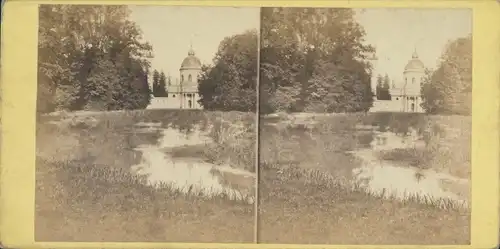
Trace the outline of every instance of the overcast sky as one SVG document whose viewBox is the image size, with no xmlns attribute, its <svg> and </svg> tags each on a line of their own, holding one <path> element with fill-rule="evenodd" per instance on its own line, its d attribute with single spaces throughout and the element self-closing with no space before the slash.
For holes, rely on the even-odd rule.
<svg viewBox="0 0 500 249">
<path fill-rule="evenodd" d="M 187 55 L 191 40 L 197 57 L 204 63 L 211 63 L 220 43 L 225 37 L 244 32 L 249 29 L 259 29 L 260 13 L 260 8 L 165 6 L 130 6 L 132 13 L 132 19 L 140 26 L 144 33 L 144 39 L 152 44 L 155 57 L 152 61 L 153 68 L 164 71 L 174 77 L 178 77 L 180 64 Z M 379 59 L 375 65 L 375 74 L 387 74 L 392 78 L 399 82 L 402 78 L 403 69 L 415 49 L 426 67 L 435 68 L 438 59 L 446 43 L 450 40 L 465 36 L 472 32 L 472 11 L 468 9 L 393 9 L 374 8 L 370 9 L 358 9 L 356 18 L 366 31 L 366 42 L 375 46 L 377 50 L 377 55 Z"/>
<path fill-rule="evenodd" d="M 204 63 L 211 63 L 220 43 L 225 37 L 241 33 L 249 29 L 259 29 L 260 13 L 260 8 L 209 7 L 171 6 L 130 6 L 132 13 L 131 19 L 137 23 L 141 28 L 144 34 L 144 39 L 152 44 L 155 58 L 151 60 L 153 69 L 162 70 L 168 75 L 178 78 L 180 65 L 182 61 L 187 55 L 190 45 L 191 40 L 197 57 Z"/>
<path fill-rule="evenodd" d="M 364 26 L 366 33 L 366 42 L 375 46 L 377 50 L 378 60 L 374 69 L 376 74 L 387 74 L 397 82 L 403 78 L 402 74 L 406 63 L 410 60 L 415 47 L 420 59 L 427 68 L 436 68 L 437 61 L 448 41 L 465 36 L 472 32 L 472 11 L 468 9 L 381 9 L 369 9 L 357 10 L 357 19 L 360 24 Z"/>
</svg>

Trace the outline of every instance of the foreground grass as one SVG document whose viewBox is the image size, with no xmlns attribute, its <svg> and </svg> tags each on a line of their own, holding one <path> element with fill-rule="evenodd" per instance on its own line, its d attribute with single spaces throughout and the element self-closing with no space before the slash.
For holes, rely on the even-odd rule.
<svg viewBox="0 0 500 249">
<path fill-rule="evenodd" d="M 404 203 L 394 199 L 384 199 L 379 196 L 367 193 L 360 189 L 345 188 L 341 184 L 325 180 L 318 171 L 308 174 L 301 170 L 290 168 L 284 170 L 280 167 L 270 165 L 261 167 L 259 186 L 259 221 L 258 238 L 260 243 L 329 244 L 470 244 L 470 212 L 460 208 L 442 208 L 438 206 L 452 207 L 451 203 L 441 200 L 431 200 L 427 203 L 423 203 L 424 197 L 411 196 Z"/>
<path fill-rule="evenodd" d="M 299 125 L 287 124 L 278 128 L 262 129 L 260 135 L 259 208 L 259 230 L 258 238 L 260 243 L 331 244 L 470 244 L 470 211 L 459 203 L 444 199 L 434 199 L 427 196 L 409 196 L 403 201 L 397 200 L 393 197 L 385 198 L 357 186 L 351 187 L 341 179 L 349 178 L 353 168 L 359 167 L 361 162 L 346 152 L 363 146 L 370 142 L 370 136 L 355 129 L 357 125 L 376 125 L 383 131 L 387 130 L 399 133 L 406 133 L 409 127 L 414 127 L 419 133 L 428 135 L 427 142 L 428 151 L 397 151 L 391 154 L 381 155 L 387 159 L 402 161 L 416 167 L 429 167 L 447 170 L 468 177 L 470 164 L 453 164 L 470 145 L 466 141 L 471 138 L 449 133 L 443 136 L 433 124 L 451 125 L 451 121 L 466 119 L 462 126 L 468 128 L 467 118 L 451 117 L 406 116 L 399 119 L 393 116 L 363 115 L 339 115 L 332 117 L 321 117 L 309 121 L 315 125 L 308 125 L 306 121 Z M 439 151 L 457 147 L 461 149 L 454 154 L 427 153 L 432 150 Z M 261 127 L 265 126 L 267 122 L 276 124 L 282 122 L 275 119 L 271 121 L 262 121 Z M 440 142 L 441 148 L 432 147 Z"/>
<path fill-rule="evenodd" d="M 36 184 L 37 188 L 36 205 L 35 233 L 37 241 L 87 241 L 91 242 L 104 241 L 108 242 L 112 241 L 203 242 L 251 242 L 253 238 L 254 206 L 230 200 L 227 196 L 221 195 L 209 198 L 205 198 L 197 193 L 185 194 L 167 186 L 158 189 L 145 185 L 140 178 L 133 177 L 126 171 L 119 168 L 105 167 L 84 162 L 63 162 L 57 163 L 38 160 L 37 166 Z"/>
<path fill-rule="evenodd" d="M 252 242 L 254 234 L 254 206 L 231 200 L 224 194 L 208 199 L 196 193 L 184 194 L 166 186 L 161 190 L 146 186 L 141 178 L 132 177 L 127 170 L 141 157 L 130 149 L 149 140 L 153 141 L 158 137 L 154 134 L 149 137 L 136 136 L 127 128 L 138 122 L 163 122 L 187 132 L 196 124 L 209 127 L 218 147 L 185 147 L 172 152 L 178 157 L 196 154 L 200 156 L 212 155 L 208 160 L 231 162 L 240 167 L 249 168 L 253 165 L 252 153 L 254 146 L 248 139 L 254 134 L 251 128 L 231 130 L 231 124 L 253 121 L 252 117 L 231 119 L 230 114 L 212 114 L 191 112 L 173 113 L 143 111 L 139 112 L 111 113 L 73 124 L 71 130 L 41 125 L 37 137 L 37 146 L 36 241 L 164 241 L 187 242 Z M 359 189 L 346 188 L 336 180 L 360 162 L 344 152 L 369 141 L 369 136 L 346 131 L 360 122 L 349 117 L 341 120 L 322 121 L 311 133 L 278 134 L 274 131 L 261 132 L 259 199 L 259 243 L 360 244 L 470 244 L 470 212 L 444 200 L 433 200 L 425 197 L 411 196 L 404 202 L 382 198 Z M 405 124 L 391 123 L 386 127 L 404 131 Z M 221 118 L 225 121 L 215 125 Z"/>
<path fill-rule="evenodd" d="M 226 193 L 215 196 L 205 196 L 194 190 L 184 194 L 170 186 L 151 187 L 146 185 L 145 179 L 130 175 L 130 166 L 138 163 L 141 155 L 132 149 L 141 144 L 154 143 L 160 135 L 154 132 L 150 134 L 137 134 L 132 127 L 139 122 L 161 122 L 164 126 L 173 127 L 188 133 L 194 129 L 210 129 L 211 136 L 217 136 L 223 142 L 204 149 L 218 152 L 220 162 L 231 161 L 238 167 L 247 167 L 244 161 L 249 155 L 234 154 L 253 142 L 239 141 L 245 139 L 250 135 L 232 136 L 234 132 L 224 132 L 220 123 L 230 120 L 234 123 L 248 124 L 251 130 L 252 114 L 230 113 L 207 113 L 196 111 L 138 111 L 134 112 L 114 112 L 72 117 L 43 117 L 39 122 L 37 134 L 36 202 L 35 237 L 36 241 L 107 241 L 188 242 L 251 243 L 254 238 L 254 206 L 240 201 L 232 200 Z M 66 120 L 63 124 L 53 125 L 48 122 Z M 234 147 L 230 149 L 224 148 L 230 141 Z"/>
</svg>

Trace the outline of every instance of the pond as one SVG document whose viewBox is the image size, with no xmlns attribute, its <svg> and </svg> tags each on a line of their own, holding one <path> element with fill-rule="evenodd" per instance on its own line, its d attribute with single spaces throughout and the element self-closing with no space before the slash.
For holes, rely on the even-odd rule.
<svg viewBox="0 0 500 249">
<path fill-rule="evenodd" d="M 459 203 L 463 206 L 469 206 L 469 201 L 470 184 L 468 179 L 458 178 L 442 172 L 438 172 L 432 169 L 421 169 L 404 163 L 400 163 L 390 160 L 383 160 L 377 157 L 377 153 L 396 149 L 415 148 L 424 147 L 425 143 L 419 138 L 417 133 L 413 132 L 409 135 L 404 136 L 389 132 L 374 132 L 374 137 L 369 149 L 364 148 L 356 150 L 350 152 L 362 160 L 362 166 L 357 168 L 353 169 L 353 174 L 357 183 L 375 193 L 382 194 L 386 197 L 392 196 L 402 200 L 412 196 L 419 196 L 423 198 L 440 199 L 446 199 L 455 201 Z"/>
<path fill-rule="evenodd" d="M 316 125 L 317 121 L 309 122 L 280 122 L 275 118 L 263 122 L 260 138 L 262 160 L 272 161 L 268 158 L 275 157 L 274 162 L 284 161 L 286 165 L 292 163 L 304 168 L 315 168 L 327 172 L 333 176 L 350 179 L 351 183 L 362 187 L 372 193 L 402 200 L 413 198 L 425 199 L 424 201 L 452 201 L 463 207 L 470 206 L 470 179 L 456 177 L 444 172 L 435 170 L 433 166 L 424 165 L 422 157 L 426 156 L 426 144 L 423 137 L 416 129 L 410 127 L 404 132 L 396 133 L 379 124 L 350 124 L 340 127 L 339 123 L 333 123 L 334 127 L 327 130 L 320 126 Z M 381 157 L 385 154 L 393 154 L 392 158 Z M 400 150 L 409 154 L 396 155 Z M 284 134 L 280 136 L 275 134 Z"/>
<path fill-rule="evenodd" d="M 254 203 L 254 190 L 255 174 L 244 170 L 231 167 L 231 165 L 217 165 L 207 162 L 199 156 L 195 155 L 191 156 L 175 157 L 172 154 L 173 149 L 182 147 L 197 146 L 208 146 L 212 141 L 210 137 L 199 127 L 195 128 L 188 132 L 184 132 L 174 128 L 163 127 L 161 123 L 138 123 L 136 126 L 136 132 L 160 132 L 160 137 L 156 143 L 152 144 L 143 144 L 136 147 L 135 150 L 141 152 L 142 156 L 140 163 L 131 167 L 131 171 L 135 174 L 146 176 L 149 184 L 159 187 L 164 186 L 168 186 L 177 190 L 185 194 L 192 194 L 209 198 L 219 195 L 226 195 L 231 199 L 238 200 L 250 203 Z"/>
</svg>

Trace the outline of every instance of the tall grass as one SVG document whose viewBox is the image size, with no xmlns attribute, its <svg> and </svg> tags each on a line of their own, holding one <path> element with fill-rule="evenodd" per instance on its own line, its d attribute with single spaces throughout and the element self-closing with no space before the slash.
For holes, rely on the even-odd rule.
<svg viewBox="0 0 500 249">
<path fill-rule="evenodd" d="M 256 118 L 253 116 L 244 116 L 238 115 L 237 118 L 231 118 L 223 117 L 212 123 L 213 126 L 209 133 L 214 142 L 207 147 L 205 155 L 211 159 L 211 161 L 217 164 L 226 164 L 238 168 L 242 168 L 251 172 L 255 172 L 256 150 L 255 150 L 257 141 L 256 124 Z M 231 116 L 230 112 L 227 116 Z"/>
<path fill-rule="evenodd" d="M 154 144 L 160 136 L 159 131 L 152 131 L 147 134 L 135 132 L 134 125 L 140 122 L 152 122 L 161 123 L 163 127 L 173 128 L 188 134 L 195 129 L 201 129 L 207 132 L 215 142 L 207 146 L 202 146 L 201 154 L 215 163 L 226 163 L 230 166 L 244 168 L 254 171 L 255 149 L 256 138 L 255 133 L 255 126 L 252 114 L 242 113 L 225 113 L 177 110 L 159 111 L 131 111 L 94 113 L 87 115 L 64 114 L 56 117 L 49 116 L 41 117 L 37 126 L 37 169 L 41 171 L 48 170 L 65 170 L 69 172 L 76 169 L 85 170 L 92 169 L 92 171 L 82 171 L 77 174 L 69 174 L 69 176 L 80 176 L 81 180 L 104 181 L 108 184 L 131 184 L 137 187 L 138 180 L 128 172 L 131 165 L 139 164 L 142 153 L 133 149 L 142 144 Z M 201 191 L 192 190 L 191 194 L 201 195 Z M 76 179 L 67 183 L 72 183 L 76 184 L 80 181 Z M 235 195 L 235 193 L 223 193 L 223 195 Z M 67 165 L 67 169 L 57 165 Z M 165 187 L 164 190 L 174 191 Z M 49 121 L 58 121 L 53 124 Z"/>
<path fill-rule="evenodd" d="M 125 169 L 92 164 L 82 161 L 49 162 L 39 159 L 37 163 L 35 236 L 37 241 L 143 241 L 204 242 L 233 242 L 252 241 L 252 229 L 245 229 L 253 224 L 253 206 L 245 204 L 239 199 L 234 198 L 237 194 L 250 199 L 254 198 L 241 193 L 226 192 L 215 194 L 210 194 L 193 188 L 188 191 L 183 191 L 173 186 L 166 184 L 155 186 L 146 185 L 143 177 L 133 175 Z M 238 227 L 241 232 L 239 235 L 227 230 L 224 224 Z M 211 237 L 206 237 L 202 234 L 215 234 Z M 193 234 L 190 238 L 183 234 Z M 79 231 L 84 227 L 85 231 Z"/>
<path fill-rule="evenodd" d="M 268 119 L 264 116 L 261 126 L 265 127 L 260 134 L 260 161 L 262 169 L 271 168 L 281 173 L 276 176 L 280 179 L 294 179 L 300 176 L 305 184 L 304 188 L 341 189 L 348 191 L 362 192 L 374 197 L 395 198 L 394 196 L 374 192 L 346 180 L 353 169 L 359 167 L 361 162 L 345 152 L 355 150 L 370 143 L 373 138 L 373 132 L 361 129 L 362 126 L 374 126 L 376 130 L 381 132 L 388 131 L 407 136 L 411 129 L 416 130 L 425 142 L 426 146 L 421 148 L 398 149 L 381 153 L 379 157 L 383 160 L 391 160 L 417 168 L 431 168 L 465 178 L 470 177 L 470 142 L 471 118 L 463 116 L 431 116 L 423 114 L 393 113 L 371 113 L 367 114 L 342 114 L 315 116 L 295 117 L 291 117 L 284 115 Z M 403 203 L 415 202 L 447 209 L 464 209 L 465 204 L 450 200 L 433 198 L 429 196 L 409 195 L 403 199 Z M 287 184 L 282 181 L 277 181 L 281 184 Z M 352 186 L 347 188 L 342 186 Z"/>
<path fill-rule="evenodd" d="M 243 159 L 249 156 L 244 154 L 254 150 L 250 142 L 241 140 L 253 138 L 249 135 L 232 130 L 219 131 L 219 122 L 241 122 L 243 132 L 250 132 L 254 115 L 245 113 L 228 113 L 176 110 L 144 110 L 95 113 L 65 113 L 58 115 L 39 116 L 37 125 L 36 198 L 36 239 L 47 241 L 149 241 L 214 242 L 250 242 L 253 238 L 253 206 L 246 201 L 254 199 L 248 193 L 236 190 L 229 190 L 217 193 L 209 190 L 201 190 L 193 186 L 182 189 L 168 184 L 148 185 L 144 176 L 138 176 L 130 173 L 130 166 L 138 164 L 141 159 L 141 152 L 134 150 L 138 145 L 155 143 L 161 135 L 160 132 L 138 133 L 134 125 L 140 122 L 149 123 L 161 123 L 164 128 L 176 129 L 188 135 L 197 128 L 211 135 L 217 142 L 203 148 L 202 155 L 212 155 L 217 152 L 219 161 L 232 162 L 230 166 L 251 168 Z M 80 231 L 81 227 L 86 227 L 86 231 Z M 229 145 L 236 148 L 227 149 Z M 241 196 L 244 200 L 234 197 Z"/>
</svg>

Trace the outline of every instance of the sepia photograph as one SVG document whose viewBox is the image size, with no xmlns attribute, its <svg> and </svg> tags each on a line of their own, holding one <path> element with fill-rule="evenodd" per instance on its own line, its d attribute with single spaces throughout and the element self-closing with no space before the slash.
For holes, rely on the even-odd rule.
<svg viewBox="0 0 500 249">
<path fill-rule="evenodd" d="M 470 216 L 472 59 L 472 11 L 468 9 L 382 8 L 362 9 L 339 8 L 270 8 L 261 9 L 259 85 L 259 118 L 258 243 L 299 244 L 406 244 L 470 244 Z"/>
<path fill-rule="evenodd" d="M 258 55 L 260 20 L 260 8 L 108 5 L 39 5 L 36 149 L 36 188 L 35 241 L 94 242 L 144 242 L 253 243 L 255 238 L 256 202 Z"/>
</svg>

